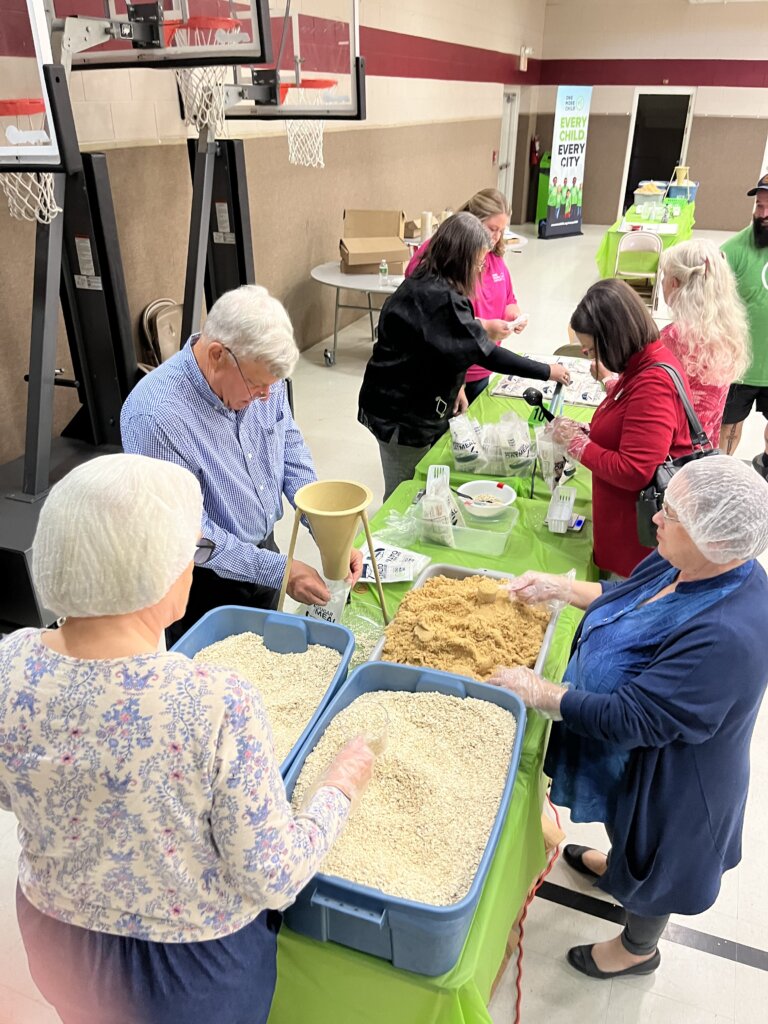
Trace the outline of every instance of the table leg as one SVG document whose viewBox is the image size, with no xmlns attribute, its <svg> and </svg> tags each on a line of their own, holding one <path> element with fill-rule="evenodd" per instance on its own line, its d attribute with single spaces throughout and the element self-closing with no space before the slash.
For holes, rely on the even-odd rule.
<svg viewBox="0 0 768 1024">
<path fill-rule="evenodd" d="M 375 342 L 376 338 L 375 334 L 373 318 L 373 308 L 371 298 L 371 292 L 366 293 L 367 296 L 371 333 L 372 342 L 376 343 Z"/>
<path fill-rule="evenodd" d="M 325 349 L 324 353 L 325 365 L 330 366 L 335 365 L 337 352 L 338 336 L 340 304 L 340 288 L 336 287 L 334 318 L 333 347 L 331 350 Z"/>
</svg>

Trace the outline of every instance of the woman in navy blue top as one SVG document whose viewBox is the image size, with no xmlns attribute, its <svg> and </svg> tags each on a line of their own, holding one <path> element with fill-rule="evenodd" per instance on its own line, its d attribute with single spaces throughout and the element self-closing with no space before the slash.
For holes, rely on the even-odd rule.
<svg viewBox="0 0 768 1024">
<path fill-rule="evenodd" d="M 749 744 L 768 678 L 763 642 L 768 602 L 768 577 L 755 559 L 768 545 L 768 484 L 747 466 L 726 456 L 714 456 L 687 464 L 670 482 L 663 510 L 654 517 L 658 530 L 658 552 L 647 557 L 622 584 L 580 582 L 528 572 L 509 586 L 514 598 L 529 603 L 556 598 L 587 611 L 574 642 L 563 687 L 547 682 L 527 668 L 498 669 L 492 681 L 516 691 L 527 705 L 555 719 L 545 765 L 555 801 L 569 807 L 574 821 L 603 821 L 613 844 L 607 855 L 585 847 L 566 846 L 563 857 L 574 869 L 595 878 L 597 886 L 622 903 L 628 913 L 624 932 L 611 941 L 571 948 L 567 959 L 578 971 L 599 978 L 651 973 L 661 963 L 657 944 L 671 913 L 697 915 L 715 903 L 723 873 L 741 860 L 741 837 L 749 780 Z"/>
</svg>

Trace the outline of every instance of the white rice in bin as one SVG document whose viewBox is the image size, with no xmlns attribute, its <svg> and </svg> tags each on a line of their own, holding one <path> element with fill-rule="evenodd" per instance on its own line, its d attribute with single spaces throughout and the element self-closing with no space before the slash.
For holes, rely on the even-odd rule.
<svg viewBox="0 0 768 1024">
<path fill-rule="evenodd" d="M 377 760 L 372 781 L 319 871 L 380 890 L 389 895 L 437 906 L 451 905 L 463 898 L 471 887 L 493 826 L 506 780 L 517 726 L 511 711 L 482 699 L 449 697 L 435 692 L 404 692 L 376 691 L 361 696 L 335 717 L 304 764 L 293 794 L 294 809 L 301 806 L 303 795 L 345 742 L 370 726 L 374 732 L 385 708 L 389 717 L 388 742 L 385 752 Z"/>
<path fill-rule="evenodd" d="M 328 688 L 341 662 L 341 653 L 331 648 L 311 643 L 304 653 L 277 653 L 266 647 L 261 636 L 252 632 L 246 632 L 228 637 L 201 650 L 194 656 L 194 660 L 229 670 L 254 685 L 262 698 L 272 730 L 274 747 L 278 762 L 282 762 L 291 750 L 314 713 Z"/>
</svg>

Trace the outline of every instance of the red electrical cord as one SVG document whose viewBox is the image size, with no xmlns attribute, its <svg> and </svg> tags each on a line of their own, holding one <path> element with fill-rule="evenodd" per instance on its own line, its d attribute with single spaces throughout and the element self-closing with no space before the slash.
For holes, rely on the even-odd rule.
<svg viewBox="0 0 768 1024">
<path fill-rule="evenodd" d="M 524 924 L 528 908 L 539 889 L 551 871 L 559 856 L 559 845 L 554 851 L 545 869 L 539 877 L 529 894 L 523 908 L 519 924 L 519 931 L 516 986 L 517 996 L 515 1006 L 514 1024 L 520 1024 L 520 1015 L 522 999 L 522 973 Z M 560 829 L 560 819 L 556 808 L 547 793 L 547 800 L 553 812 L 556 824 Z"/>
</svg>

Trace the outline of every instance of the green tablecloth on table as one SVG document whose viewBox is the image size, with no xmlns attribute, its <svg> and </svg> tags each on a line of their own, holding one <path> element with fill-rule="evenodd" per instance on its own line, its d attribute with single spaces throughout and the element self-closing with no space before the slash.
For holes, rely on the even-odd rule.
<svg viewBox="0 0 768 1024">
<path fill-rule="evenodd" d="M 461 956 L 452 970 L 435 979 L 395 969 L 386 961 L 331 943 L 321 943 L 282 928 L 278 944 L 278 982 L 269 1024 L 491 1024 L 487 1008 L 492 984 L 504 956 L 507 938 L 533 882 L 546 864 L 540 817 L 544 792 L 542 767 L 549 722 L 530 712 L 513 797 L 486 883 Z M 591 531 L 588 524 L 582 533 L 550 534 L 543 522 L 547 506 L 543 500 L 518 497 L 520 516 L 503 554 L 495 559 L 440 546 L 411 545 L 437 562 L 518 573 L 528 568 L 559 572 L 575 569 L 579 578 L 596 578 L 591 556 Z M 581 613 L 567 607 L 561 614 L 543 673 L 550 679 L 561 679 L 568 660 L 571 640 Z M 405 511 L 423 484 L 423 477 L 401 484 L 371 522 L 373 533 L 383 526 L 390 511 Z M 475 414 L 487 419 L 496 418 L 516 400 L 494 398 L 483 396 L 474 404 Z M 371 587 L 353 595 L 354 608 L 377 615 L 378 605 Z M 387 610 L 392 616 L 411 584 L 386 584 Z M 589 474 L 579 469 L 584 478 L 585 500 Z M 587 420 L 593 410 L 579 410 Z M 439 449 L 433 461 L 441 462 Z"/>
<path fill-rule="evenodd" d="M 621 218 L 612 225 L 604 236 L 596 254 L 596 262 L 601 278 L 613 277 L 618 246 L 623 233 L 619 231 L 622 220 L 626 219 L 648 224 L 649 228 L 653 229 L 653 222 L 641 222 L 634 207 L 630 207 L 627 211 L 625 218 Z M 671 217 L 670 222 L 679 226 L 676 234 L 660 234 L 665 249 L 691 238 L 695 221 L 695 203 L 691 202 L 682 207 L 679 217 Z M 651 253 L 627 253 L 622 255 L 621 270 L 642 272 L 655 270 L 655 255 Z"/>
</svg>

